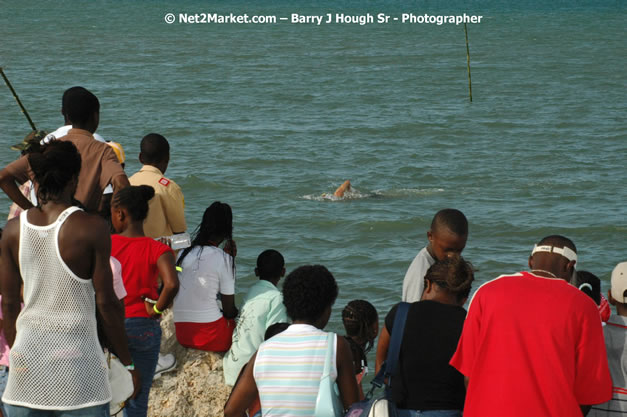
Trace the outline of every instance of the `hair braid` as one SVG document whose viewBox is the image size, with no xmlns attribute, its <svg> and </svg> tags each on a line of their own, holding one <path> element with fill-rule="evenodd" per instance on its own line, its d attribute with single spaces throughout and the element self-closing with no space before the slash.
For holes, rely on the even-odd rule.
<svg viewBox="0 0 627 417">
<path fill-rule="evenodd" d="M 201 223 L 195 230 L 190 247 L 184 249 L 177 261 L 177 266 L 180 266 L 185 258 L 195 247 L 200 246 L 200 247 L 209 245 L 211 236 L 220 236 L 227 240 L 231 240 L 233 235 L 232 210 L 228 204 L 217 201 L 209 206 L 204 212 Z M 231 266 L 234 275 L 236 269 L 235 260 L 232 256 L 231 261 Z"/>
<path fill-rule="evenodd" d="M 348 303 L 342 312 L 342 320 L 348 337 L 357 338 L 368 341 L 368 346 L 364 349 L 367 351 L 371 349 L 374 342 L 371 336 L 371 329 L 373 325 L 378 319 L 378 315 L 374 306 L 366 300 L 353 300 Z"/>
</svg>

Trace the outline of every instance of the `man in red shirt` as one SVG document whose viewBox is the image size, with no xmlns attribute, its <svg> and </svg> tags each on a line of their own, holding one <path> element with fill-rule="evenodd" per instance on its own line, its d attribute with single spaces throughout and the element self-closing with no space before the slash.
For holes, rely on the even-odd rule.
<svg viewBox="0 0 627 417">
<path fill-rule="evenodd" d="M 612 382 L 608 368 L 602 329 L 596 305 L 590 298 L 569 283 L 577 260 L 576 248 L 572 241 L 562 236 L 553 235 L 542 239 L 535 247 L 529 259 L 530 272 L 501 276 L 481 286 L 473 297 L 458 346 L 450 364 L 464 374 L 467 380 L 467 392 L 463 417 L 529 417 L 569 417 L 586 415 L 592 405 L 609 401 L 612 395 Z"/>
</svg>

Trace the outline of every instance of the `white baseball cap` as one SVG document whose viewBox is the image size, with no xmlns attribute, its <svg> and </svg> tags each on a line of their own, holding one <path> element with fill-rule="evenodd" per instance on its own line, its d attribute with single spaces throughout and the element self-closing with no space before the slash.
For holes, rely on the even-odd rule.
<svg viewBox="0 0 627 417">
<path fill-rule="evenodd" d="M 535 244 L 531 254 L 532 255 L 538 252 L 544 252 L 553 253 L 561 255 L 570 261 L 577 261 L 577 254 L 571 249 L 565 246 L 563 248 L 559 248 L 552 245 L 539 245 Z"/>
<path fill-rule="evenodd" d="M 612 272 L 611 277 L 611 294 L 614 299 L 619 302 L 624 304 L 627 303 L 627 297 L 624 296 L 624 293 L 627 289 L 627 262 L 618 263 Z"/>
</svg>

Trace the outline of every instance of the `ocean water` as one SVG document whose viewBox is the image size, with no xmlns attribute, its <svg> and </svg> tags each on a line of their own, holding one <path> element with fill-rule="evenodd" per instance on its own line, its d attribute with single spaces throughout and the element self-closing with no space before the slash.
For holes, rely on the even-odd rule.
<svg viewBox="0 0 627 417">
<path fill-rule="evenodd" d="M 324 263 L 337 278 L 341 290 L 329 327 L 341 330 L 340 310 L 351 298 L 371 300 L 383 317 L 400 298 L 402 279 L 412 259 L 426 243 L 426 234 L 435 211 L 449 206 L 461 209 L 470 221 L 470 235 L 464 255 L 478 268 L 475 287 L 501 274 L 524 270 L 532 245 L 544 236 L 557 233 L 571 237 L 579 248 L 580 267 L 603 277 L 605 290 L 614 264 L 626 260 L 627 56 L 625 37 L 626 3 L 621 1 L 531 2 L 406 2 L 371 1 L 321 2 L 306 6 L 297 2 L 126 2 L 98 1 L 18 2 L 1 0 L 0 11 L 0 63 L 39 128 L 52 130 L 61 125 L 61 95 L 68 86 L 83 85 L 95 93 L 101 100 L 100 135 L 124 144 L 129 175 L 138 170 L 139 139 L 148 132 L 159 132 L 169 139 L 173 151 L 167 174 L 184 188 L 188 226 L 194 230 L 205 208 L 216 199 L 232 205 L 238 253 L 237 299 L 241 298 L 254 281 L 253 270 L 257 254 L 269 247 L 283 252 L 289 271 L 301 264 Z M 482 14 L 482 23 L 468 25 L 474 102 L 469 103 L 464 26 L 425 24 L 276 24 L 165 24 L 164 17 L 168 12 L 276 15 L 341 13 L 350 14 Z M 4 166 L 18 155 L 8 148 L 30 130 L 7 88 L 0 87 L 0 164 Z M 332 191 L 347 178 L 361 194 L 356 198 L 336 200 L 319 197 Z M 0 215 L 6 216 L 10 204 L 4 194 L 0 195 Z"/>
</svg>

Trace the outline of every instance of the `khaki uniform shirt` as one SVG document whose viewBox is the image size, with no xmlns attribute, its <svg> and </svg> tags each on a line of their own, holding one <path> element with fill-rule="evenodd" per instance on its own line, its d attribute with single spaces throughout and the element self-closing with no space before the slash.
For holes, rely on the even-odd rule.
<svg viewBox="0 0 627 417">
<path fill-rule="evenodd" d="M 96 212 L 99 208 L 104 189 L 117 175 L 126 175 L 114 152 L 107 144 L 97 141 L 90 132 L 80 129 L 70 129 L 67 135 L 56 140 L 69 141 L 75 145 L 81 156 L 81 166 L 75 198 L 82 203 L 88 212 Z M 6 166 L 6 170 L 21 184 L 34 177 L 26 155 L 22 157 Z"/>
<path fill-rule="evenodd" d="M 148 216 L 144 222 L 144 232 L 147 237 L 156 238 L 163 236 L 169 236 L 175 233 L 183 233 L 186 229 L 186 224 L 184 214 L 184 198 L 180 187 L 173 181 L 164 177 L 162 172 L 156 167 L 149 165 L 144 165 L 139 172 L 136 173 L 129 178 L 130 184 L 134 186 L 141 185 L 147 185 L 152 186 L 155 190 L 155 197 L 150 200 Z"/>
</svg>

